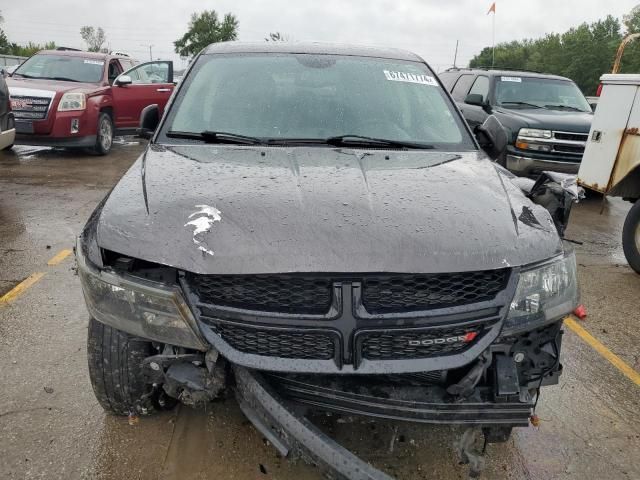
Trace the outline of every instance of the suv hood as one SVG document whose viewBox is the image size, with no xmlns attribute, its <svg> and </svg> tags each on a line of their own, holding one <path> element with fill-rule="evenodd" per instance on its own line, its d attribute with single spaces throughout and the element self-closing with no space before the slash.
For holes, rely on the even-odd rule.
<svg viewBox="0 0 640 480">
<path fill-rule="evenodd" d="M 589 112 L 575 112 L 559 110 L 530 108 L 522 109 L 518 108 L 510 109 L 495 107 L 494 112 L 501 121 L 504 115 L 513 119 L 520 119 L 523 123 L 522 127 L 537 128 L 548 130 L 555 130 L 582 133 L 589 133 L 592 120 L 593 120 L 593 113 Z"/>
<path fill-rule="evenodd" d="M 104 87 L 98 84 L 40 79 L 31 79 L 16 77 L 11 77 L 6 79 L 10 91 L 16 90 L 31 89 L 35 90 L 65 93 L 71 91 L 77 91 L 83 93 L 89 94 L 106 87 Z M 21 95 L 25 95 L 28 93 L 21 93 Z"/>
<path fill-rule="evenodd" d="M 97 227 L 97 245 L 110 251 L 198 273 L 225 274 L 303 272 L 454 272 L 493 269 L 541 261 L 561 252 L 563 247 L 547 210 L 531 203 L 509 179 L 498 172 L 492 162 L 479 152 L 371 151 L 324 148 L 262 148 L 209 145 L 161 147 L 152 145 L 122 178 L 102 207 Z"/>
</svg>

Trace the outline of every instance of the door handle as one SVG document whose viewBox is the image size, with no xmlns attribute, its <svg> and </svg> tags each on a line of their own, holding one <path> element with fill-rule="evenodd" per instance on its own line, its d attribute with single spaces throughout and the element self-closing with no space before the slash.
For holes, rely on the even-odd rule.
<svg viewBox="0 0 640 480">
<path fill-rule="evenodd" d="M 169 88 L 159 88 L 158 87 L 157 92 L 169 92 L 172 90 Z"/>
</svg>

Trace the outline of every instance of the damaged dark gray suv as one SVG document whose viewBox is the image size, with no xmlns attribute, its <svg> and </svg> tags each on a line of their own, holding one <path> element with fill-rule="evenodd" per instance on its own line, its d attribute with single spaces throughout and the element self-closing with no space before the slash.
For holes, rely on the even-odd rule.
<svg viewBox="0 0 640 480">
<path fill-rule="evenodd" d="M 403 51 L 317 44 L 223 43 L 210 46 L 194 60 L 160 120 L 155 105 L 142 113 L 140 133 L 152 139 L 147 149 L 93 213 L 78 240 L 76 251 L 80 277 L 90 316 L 88 346 L 90 376 L 98 400 L 106 410 L 118 414 L 145 413 L 182 403 L 198 405 L 234 391 L 245 414 L 283 455 L 300 455 L 344 478 L 388 478 L 328 439 L 304 418 L 302 408 L 421 422 L 481 425 L 488 441 L 506 440 L 513 426 L 526 426 L 542 386 L 558 382 L 562 320 L 578 302 L 575 256 L 561 238 L 571 202 L 564 193 L 565 180 L 549 178 L 525 187 L 493 161 L 507 141 L 492 117 L 473 135 L 435 74 L 420 57 Z"/>
</svg>

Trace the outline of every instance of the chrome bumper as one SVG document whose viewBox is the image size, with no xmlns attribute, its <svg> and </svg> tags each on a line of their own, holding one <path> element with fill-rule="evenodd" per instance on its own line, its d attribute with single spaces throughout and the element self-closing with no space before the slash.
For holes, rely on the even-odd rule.
<svg viewBox="0 0 640 480">
<path fill-rule="evenodd" d="M 538 159 L 513 155 L 506 155 L 506 168 L 516 174 L 523 176 L 536 176 L 545 171 L 549 171 L 572 174 L 577 174 L 581 163 L 579 163 Z"/>
<path fill-rule="evenodd" d="M 14 144 L 15 140 L 15 128 L 14 128 L 0 132 L 0 150 L 1 150 L 9 146 Z"/>
</svg>

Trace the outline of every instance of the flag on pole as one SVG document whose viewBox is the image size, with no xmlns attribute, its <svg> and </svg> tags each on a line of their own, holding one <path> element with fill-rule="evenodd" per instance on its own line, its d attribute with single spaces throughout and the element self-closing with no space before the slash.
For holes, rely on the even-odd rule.
<svg viewBox="0 0 640 480">
<path fill-rule="evenodd" d="M 496 2 L 493 2 L 487 13 L 487 15 L 492 12 L 493 12 L 495 16 L 496 10 Z"/>
</svg>

